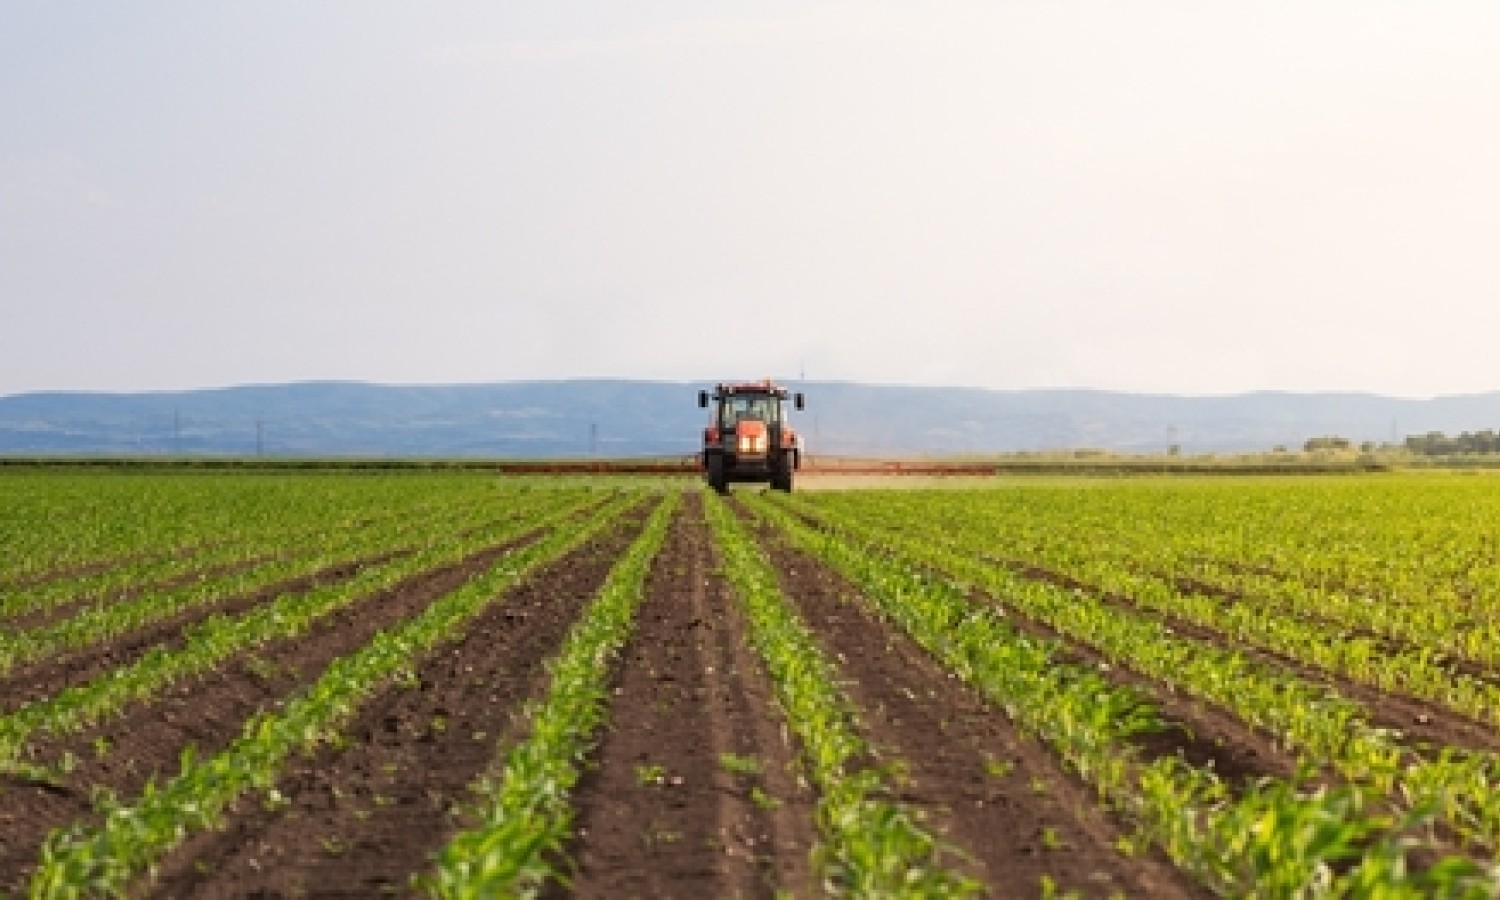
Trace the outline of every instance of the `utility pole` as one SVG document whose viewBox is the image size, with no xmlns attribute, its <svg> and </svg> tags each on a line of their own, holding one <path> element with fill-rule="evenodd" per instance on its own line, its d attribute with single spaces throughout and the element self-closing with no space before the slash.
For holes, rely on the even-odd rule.
<svg viewBox="0 0 1500 900">
<path fill-rule="evenodd" d="M 597 423 L 591 423 L 589 435 L 589 454 L 590 458 L 597 458 L 597 448 L 598 428 Z"/>
</svg>

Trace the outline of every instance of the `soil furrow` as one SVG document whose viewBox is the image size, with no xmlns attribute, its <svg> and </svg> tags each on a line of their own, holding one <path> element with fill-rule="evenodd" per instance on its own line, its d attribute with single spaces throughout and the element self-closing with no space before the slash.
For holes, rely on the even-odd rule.
<svg viewBox="0 0 1500 900">
<path fill-rule="evenodd" d="M 50 569 L 0 580 L 0 589 L 27 589 L 50 582 L 72 579 L 84 578 L 136 562 L 164 560 L 174 558 L 182 559 L 201 551 L 208 545 L 198 544 L 169 549 L 145 550 L 114 557 L 63 565 Z"/>
<path fill-rule="evenodd" d="M 157 897 L 371 896 L 406 891 L 411 877 L 427 869 L 430 857 L 463 821 L 456 811 L 469 801 L 468 785 L 498 763 L 497 749 L 522 738 L 526 724 L 520 715 L 525 701 L 546 689 L 545 661 L 553 656 L 586 602 L 597 593 L 609 571 L 644 525 L 644 510 L 638 510 L 606 535 L 538 570 L 493 603 L 470 624 L 463 637 L 418 664 L 413 687 L 390 686 L 359 711 L 342 747 L 326 747 L 293 762 L 276 789 L 285 800 L 271 809 L 259 798 L 245 798 L 224 830 L 196 836 L 166 860 L 148 894 Z"/>
<path fill-rule="evenodd" d="M 777 717 L 770 681 L 749 651 L 743 623 L 728 585 L 717 573 L 719 560 L 698 493 L 689 495 L 650 574 L 636 632 L 622 655 L 606 732 L 576 793 L 578 836 L 566 853 L 572 860 L 571 891 L 553 888 L 553 897 L 773 897 L 779 889 L 801 897 L 816 893 L 809 859 L 813 841 L 813 796 L 797 779 L 796 753 Z"/>
<path fill-rule="evenodd" d="M 285 579 L 250 592 L 193 604 L 167 617 L 103 642 L 18 667 L 0 679 L 0 714 L 8 713 L 29 703 L 51 696 L 72 685 L 84 683 L 133 662 L 154 648 L 181 646 L 187 629 L 215 615 L 236 616 L 285 594 L 301 594 L 353 578 L 364 568 L 382 564 L 412 553 L 409 549 L 390 551 L 329 566 L 308 574 Z"/>
<path fill-rule="evenodd" d="M 897 627 L 876 619 L 858 598 L 858 590 L 822 563 L 785 545 L 777 533 L 762 528 L 759 534 L 781 578 L 781 587 L 840 666 L 846 689 L 860 710 L 873 745 L 909 766 L 901 799 L 923 810 L 942 835 L 968 855 L 965 866 L 997 896 L 1035 897 L 1045 883 L 1087 897 L 1107 897 L 1121 893 L 1157 897 L 1195 897 L 1202 893 L 1164 860 L 1153 855 L 1123 856 L 1115 845 L 1125 832 L 1100 809 L 1093 794 L 1046 749 L 1017 730 L 1003 715 L 961 684 Z"/>
<path fill-rule="evenodd" d="M 0 775 L 0 885 L 0 891 L 20 889 L 34 865 L 39 847 L 49 831 L 76 820 L 93 820 L 92 792 L 103 789 L 128 798 L 139 792 L 148 780 L 169 778 L 179 771 L 180 752 L 188 745 L 197 745 L 200 756 L 218 752 L 239 735 L 244 722 L 258 710 L 278 701 L 323 670 L 330 661 L 367 642 L 375 632 L 405 620 L 481 572 L 508 551 L 536 538 L 532 535 L 475 553 L 460 562 L 424 572 L 388 590 L 380 591 L 334 613 L 300 637 L 275 642 L 165 690 L 149 702 L 135 703 L 102 725 L 79 734 L 35 741 L 29 749 L 33 758 L 41 761 L 74 760 L 73 767 L 62 786 L 42 785 Z"/>
<path fill-rule="evenodd" d="M 1451 672 L 1493 685 L 1500 685 L 1500 673 L 1494 666 L 1447 653 L 1435 646 L 1357 626 L 1330 616 L 1321 615 L 1313 611 L 1289 610 L 1283 608 L 1274 611 L 1285 617 L 1311 625 L 1330 629 L 1342 639 L 1357 638 L 1372 641 L 1383 654 L 1425 651 Z M 1179 593 L 1202 595 L 1234 604 L 1257 603 L 1254 596 L 1232 588 L 1190 577 L 1177 577 L 1161 572 L 1145 573 L 1170 582 Z"/>
<path fill-rule="evenodd" d="M 278 558 L 269 554 L 229 562 L 186 572 L 154 582 L 149 582 L 111 590 L 101 594 L 83 595 L 41 608 L 18 614 L 5 620 L 7 631 L 17 632 L 42 628 L 67 619 L 87 609 L 121 603 L 132 600 L 152 591 L 165 591 L 244 571 Z"/>
<path fill-rule="evenodd" d="M 1284 582 L 1310 588 L 1335 591 L 1349 595 L 1378 598 L 1381 603 L 1405 606 L 1420 606 L 1422 601 L 1412 601 L 1392 592 L 1391 588 L 1359 583 L 1336 577 L 1315 575 L 1268 565 L 1210 556 L 1200 556 L 1184 560 L 1190 564 L 1202 564 L 1248 575 L 1268 577 Z M 1472 601 L 1471 591 L 1460 591 L 1464 599 Z M 1483 565 L 1493 565 L 1492 560 Z"/>
<path fill-rule="evenodd" d="M 1491 726 L 1473 720 L 1441 704 L 1390 692 L 1282 653 L 1237 640 L 1221 631 L 1162 611 L 1143 607 L 1131 598 L 1106 591 L 1065 574 L 1032 564 L 997 561 L 1027 578 L 1081 591 L 1110 605 L 1159 619 L 1176 633 L 1223 650 L 1228 650 L 1311 682 L 1324 685 L 1365 707 L 1373 724 L 1399 732 L 1415 747 L 1450 746 L 1500 752 L 1500 737 Z"/>
<path fill-rule="evenodd" d="M 1065 634 L 1029 615 L 1026 611 L 976 588 L 969 591 L 972 601 L 1004 609 L 1007 623 L 1025 635 L 1060 644 L 1059 661 L 1100 671 L 1111 683 L 1136 689 L 1157 706 L 1165 729 L 1138 737 L 1136 743 L 1147 760 L 1169 754 L 1179 755 L 1194 766 L 1209 766 L 1233 787 L 1266 776 L 1289 778 L 1297 771 L 1297 759 L 1268 735 L 1263 734 L 1223 707 L 1175 690 L 1155 678 L 1110 659 L 1090 645 Z M 1077 582 L 1056 574 L 1059 586 L 1077 587 Z M 814 528 L 826 528 L 821 522 L 803 517 L 804 522 Z M 1032 567 L 1029 572 L 1043 572 Z"/>
</svg>

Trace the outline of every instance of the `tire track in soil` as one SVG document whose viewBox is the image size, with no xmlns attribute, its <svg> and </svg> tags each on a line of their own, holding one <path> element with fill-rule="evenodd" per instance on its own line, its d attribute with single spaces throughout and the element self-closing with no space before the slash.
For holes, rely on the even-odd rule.
<svg viewBox="0 0 1500 900">
<path fill-rule="evenodd" d="M 472 554 L 463 561 L 423 572 L 394 587 L 369 595 L 321 620 L 300 637 L 275 642 L 231 660 L 215 670 L 167 687 L 149 701 L 134 703 L 108 721 L 79 734 L 38 740 L 29 747 L 32 759 L 55 760 L 71 756 L 77 763 L 62 785 L 50 785 L 0 773 L 0 891 L 22 891 L 36 863 L 39 849 L 48 832 L 73 822 L 98 820 L 90 799 L 93 791 L 105 788 L 123 797 L 135 797 L 149 780 L 167 780 L 180 772 L 180 752 L 189 744 L 197 745 L 200 757 L 219 752 L 240 735 L 244 722 L 259 710 L 282 699 L 322 671 L 334 659 L 366 643 L 374 633 L 406 619 L 474 577 L 506 553 L 537 539 L 535 533 Z"/>
<path fill-rule="evenodd" d="M 1206 896 L 1159 854 L 1121 855 L 1114 842 L 1126 833 L 1101 809 L 1095 796 L 1043 746 L 1019 732 L 1003 715 L 953 677 L 897 626 L 878 620 L 858 598 L 858 589 L 818 560 L 790 547 L 776 530 L 751 521 L 779 576 L 780 586 L 839 666 L 846 690 L 859 709 L 868 738 L 879 753 L 904 760 L 908 779 L 899 789 L 898 799 L 924 812 L 941 837 L 960 848 L 968 859 L 957 864 L 985 884 L 991 897 L 1036 897 L 1045 876 L 1063 893 L 1074 891 L 1081 897 L 1146 896 L 1157 898 Z"/>
<path fill-rule="evenodd" d="M 412 549 L 400 549 L 335 564 L 304 575 L 291 577 L 249 592 L 192 604 L 166 618 L 155 621 L 106 641 L 16 667 L 0 679 L 0 714 L 7 714 L 27 704 L 55 695 L 67 687 L 92 680 L 110 671 L 129 665 L 154 648 L 182 646 L 187 629 L 215 615 L 236 616 L 285 594 L 301 594 L 351 579 L 368 567 L 383 564 L 412 553 Z"/>
<path fill-rule="evenodd" d="M 410 876 L 430 869 L 430 858 L 462 823 L 453 810 L 469 801 L 468 785 L 499 762 L 498 749 L 524 737 L 523 703 L 546 689 L 545 661 L 555 655 L 586 602 L 598 593 L 611 567 L 644 526 L 647 511 L 638 507 L 612 532 L 541 568 L 499 598 L 469 624 L 464 636 L 418 664 L 414 688 L 388 687 L 358 712 L 343 749 L 321 747 L 310 756 L 293 760 L 276 788 L 288 802 L 278 811 L 267 810 L 260 797 L 243 797 L 223 830 L 196 835 L 166 858 L 154 883 L 143 889 L 143 896 L 166 898 L 278 897 L 303 895 L 364 897 L 407 892 Z"/>
<path fill-rule="evenodd" d="M 572 859 L 571 890 L 554 885 L 545 896 L 592 898 L 649 897 L 773 897 L 779 888 L 803 897 L 818 893 L 810 865 L 815 797 L 797 779 L 797 751 L 780 724 L 769 679 L 753 656 L 730 586 L 717 573 L 721 564 L 704 513 L 702 496 L 689 494 L 650 573 L 635 632 L 621 657 L 605 732 L 575 793 L 577 836 L 565 853 Z M 723 767 L 724 753 L 759 768 L 739 775 Z"/>
</svg>

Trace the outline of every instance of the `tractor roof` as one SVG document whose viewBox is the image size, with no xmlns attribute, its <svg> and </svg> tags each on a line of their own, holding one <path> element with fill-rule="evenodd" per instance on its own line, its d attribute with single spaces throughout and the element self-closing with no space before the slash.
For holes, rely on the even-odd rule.
<svg viewBox="0 0 1500 900">
<path fill-rule="evenodd" d="M 774 384 L 770 379 L 756 382 L 721 383 L 717 387 L 718 393 L 726 395 L 753 393 L 759 393 L 772 394 L 783 397 L 787 394 L 786 389 Z"/>
</svg>

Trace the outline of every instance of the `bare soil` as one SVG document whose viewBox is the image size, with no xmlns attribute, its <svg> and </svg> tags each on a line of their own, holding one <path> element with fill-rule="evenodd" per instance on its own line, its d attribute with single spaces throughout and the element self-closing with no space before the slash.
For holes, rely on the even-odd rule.
<svg viewBox="0 0 1500 900">
<path fill-rule="evenodd" d="M 579 837 L 569 849 L 572 895 L 590 898 L 649 897 L 773 897 L 778 889 L 806 897 L 816 892 L 808 858 L 813 843 L 812 795 L 797 777 L 796 750 L 776 717 L 770 683 L 744 641 L 744 626 L 726 582 L 715 575 L 719 560 L 703 515 L 701 497 L 693 493 L 675 523 L 649 577 L 646 598 L 616 678 L 609 724 L 577 795 Z M 551 896 L 569 894 L 558 885 Z"/>
</svg>

